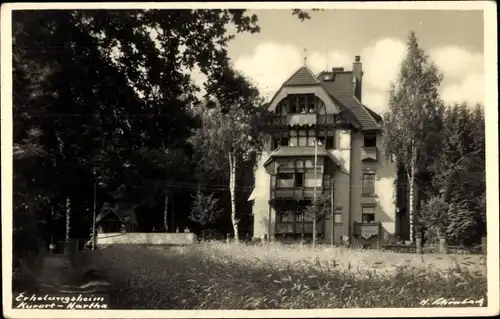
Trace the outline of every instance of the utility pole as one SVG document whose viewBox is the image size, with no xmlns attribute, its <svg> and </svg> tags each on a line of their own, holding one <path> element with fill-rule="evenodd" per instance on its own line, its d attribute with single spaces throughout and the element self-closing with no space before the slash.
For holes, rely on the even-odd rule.
<svg viewBox="0 0 500 319">
<path fill-rule="evenodd" d="M 313 247 L 315 247 L 316 241 L 316 217 L 317 219 L 316 212 L 317 214 L 316 209 L 317 209 L 316 205 L 316 201 L 317 181 L 317 158 L 318 144 L 318 140 L 316 139 L 314 145 L 315 143 L 314 158 L 314 179 L 313 200 L 313 208 L 314 206 L 313 215 Z"/>
<path fill-rule="evenodd" d="M 332 217 L 331 228 L 332 226 L 331 233 L 331 245 L 334 246 L 334 236 L 335 218 L 335 212 L 334 193 L 334 184 L 335 178 L 334 180 L 333 175 L 330 179 L 331 187 L 331 203 L 330 207 L 331 209 Z"/>
</svg>

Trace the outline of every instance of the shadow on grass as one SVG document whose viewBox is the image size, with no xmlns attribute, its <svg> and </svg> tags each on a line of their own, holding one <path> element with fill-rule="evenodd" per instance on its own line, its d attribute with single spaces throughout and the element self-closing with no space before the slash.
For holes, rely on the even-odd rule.
<svg viewBox="0 0 500 319">
<path fill-rule="evenodd" d="M 123 245 L 88 253 L 81 261 L 101 274 L 105 274 L 114 287 L 111 293 L 114 300 L 111 306 L 115 309 L 285 309 L 328 308 L 393 307 L 419 307 L 422 300 L 435 298 L 476 299 L 485 298 L 484 306 L 486 306 L 486 293 L 487 279 L 483 274 L 469 272 L 465 269 L 458 269 L 447 271 L 427 269 L 413 269 L 409 267 L 401 267 L 393 274 L 378 274 L 373 271 L 350 271 L 338 269 L 335 265 L 316 262 L 305 262 L 299 266 L 290 263 L 278 265 L 269 262 L 259 261 L 246 263 L 228 258 L 220 259 L 205 255 L 201 255 L 194 249 L 180 253 L 177 249 L 167 248 L 154 250 L 138 246 L 127 246 Z"/>
</svg>

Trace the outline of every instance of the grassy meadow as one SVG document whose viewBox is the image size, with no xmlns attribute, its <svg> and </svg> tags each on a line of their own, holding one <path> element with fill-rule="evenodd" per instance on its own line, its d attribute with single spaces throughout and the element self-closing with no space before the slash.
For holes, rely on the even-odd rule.
<svg viewBox="0 0 500 319">
<path fill-rule="evenodd" d="M 309 246 L 270 244 L 257 245 L 231 244 L 216 242 L 205 242 L 194 246 L 176 247 L 148 247 L 127 245 L 115 246 L 92 252 L 81 253 L 76 263 L 85 263 L 87 268 L 94 268 L 113 284 L 113 307 L 125 309 L 267 309 L 393 307 L 419 307 L 422 300 L 435 298 L 476 299 L 486 298 L 487 281 L 484 257 L 475 255 L 419 255 L 318 246 L 314 249 Z"/>
</svg>

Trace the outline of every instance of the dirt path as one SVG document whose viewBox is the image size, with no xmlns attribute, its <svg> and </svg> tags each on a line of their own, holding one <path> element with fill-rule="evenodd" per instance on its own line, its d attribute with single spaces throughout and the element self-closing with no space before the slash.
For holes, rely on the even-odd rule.
<svg viewBox="0 0 500 319">
<path fill-rule="evenodd" d="M 44 263 L 37 279 L 40 293 L 83 293 L 106 292 L 110 285 L 108 282 L 101 280 L 92 280 L 88 282 L 73 268 L 68 257 L 64 255 L 49 255 L 44 259 Z"/>
</svg>

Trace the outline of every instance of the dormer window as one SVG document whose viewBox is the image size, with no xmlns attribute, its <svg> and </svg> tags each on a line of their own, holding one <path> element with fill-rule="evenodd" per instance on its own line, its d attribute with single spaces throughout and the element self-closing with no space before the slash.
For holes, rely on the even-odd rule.
<svg viewBox="0 0 500 319">
<path fill-rule="evenodd" d="M 324 76 L 323 81 L 333 81 L 333 74 L 328 73 Z"/>
</svg>

